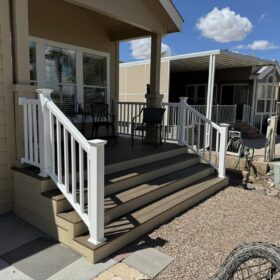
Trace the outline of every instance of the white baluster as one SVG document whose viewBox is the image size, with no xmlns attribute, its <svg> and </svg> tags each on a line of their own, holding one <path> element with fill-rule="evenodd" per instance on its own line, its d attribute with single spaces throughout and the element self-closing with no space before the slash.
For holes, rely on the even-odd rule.
<svg viewBox="0 0 280 280">
<path fill-rule="evenodd" d="M 63 130 L 64 148 L 64 181 L 66 192 L 69 193 L 69 155 L 68 138 L 68 132 L 64 126 Z"/>
<path fill-rule="evenodd" d="M 61 148 L 61 125 L 57 118 L 56 121 L 56 134 L 57 138 L 56 141 L 57 151 L 56 149 L 57 155 L 57 169 L 58 183 L 61 184 L 62 182 L 62 165 Z"/>
<path fill-rule="evenodd" d="M 79 188 L 80 196 L 79 194 L 80 202 L 80 208 L 82 213 L 86 212 L 85 211 L 84 202 L 84 168 L 84 152 L 81 146 L 79 144 Z"/>
<path fill-rule="evenodd" d="M 72 186 L 72 193 L 75 204 L 77 201 L 77 193 L 76 184 L 77 186 L 76 177 L 76 144 L 75 140 L 72 135 L 71 138 L 71 168 Z"/>
</svg>

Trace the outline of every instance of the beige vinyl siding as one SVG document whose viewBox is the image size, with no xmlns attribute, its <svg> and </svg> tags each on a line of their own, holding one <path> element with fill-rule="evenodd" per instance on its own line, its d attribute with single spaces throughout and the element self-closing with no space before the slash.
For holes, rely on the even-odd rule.
<svg viewBox="0 0 280 280">
<path fill-rule="evenodd" d="M 119 85 L 119 100 L 125 102 L 146 102 L 145 96 L 146 92 L 146 85 L 150 83 L 150 62 L 140 62 L 133 64 L 126 64 L 120 65 Z M 169 60 L 161 62 L 160 87 L 160 94 L 163 94 L 163 102 L 168 102 L 169 86 Z"/>
<path fill-rule="evenodd" d="M 13 125 L 10 122 L 13 112 L 12 99 L 13 101 L 11 87 L 12 83 L 11 58 L 10 34 L 9 17 L 9 0 L 1 0 L 0 3 L 0 214 L 7 212 L 12 210 L 13 195 L 11 175 L 11 166 L 13 158 L 13 150 L 14 148 L 12 138 Z"/>
</svg>

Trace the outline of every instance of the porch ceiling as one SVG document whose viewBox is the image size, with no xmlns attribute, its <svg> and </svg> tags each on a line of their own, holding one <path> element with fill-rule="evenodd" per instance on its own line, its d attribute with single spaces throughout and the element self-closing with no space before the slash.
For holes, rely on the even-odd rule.
<svg viewBox="0 0 280 280">
<path fill-rule="evenodd" d="M 240 54 L 228 51 L 216 50 L 217 51 L 212 51 L 196 53 L 175 56 L 168 58 L 170 61 L 171 72 L 182 72 L 197 71 L 208 70 L 209 64 L 209 55 L 216 55 L 216 69 L 238 68 L 245 67 L 261 66 L 278 65 L 278 62 L 259 58 L 258 57 Z"/>
<path fill-rule="evenodd" d="M 156 1 L 144 0 L 139 1 L 123 0 L 64 0 L 64 1 L 81 7 L 92 12 L 92 14 L 107 30 L 112 40 L 126 40 L 141 37 L 145 37 L 155 33 L 162 34 L 170 33 L 180 31 L 182 27 L 183 20 L 173 4 L 171 0 L 160 0 Z"/>
</svg>

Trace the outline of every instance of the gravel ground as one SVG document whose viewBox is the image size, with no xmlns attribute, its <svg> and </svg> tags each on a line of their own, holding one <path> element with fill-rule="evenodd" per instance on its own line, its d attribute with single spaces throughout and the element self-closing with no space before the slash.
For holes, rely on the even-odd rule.
<svg viewBox="0 0 280 280">
<path fill-rule="evenodd" d="M 218 270 L 221 264 L 227 256 L 234 248 L 243 243 L 255 241 L 260 241 L 269 242 L 280 246 L 279 224 L 280 226 L 280 201 L 274 198 L 250 191 L 241 189 L 236 187 L 229 187 L 201 204 L 169 222 L 136 242 L 130 246 L 131 250 L 139 249 L 146 246 L 154 247 L 163 252 L 173 257 L 174 261 L 155 278 L 158 279 L 191 279 L 206 280 Z"/>
</svg>

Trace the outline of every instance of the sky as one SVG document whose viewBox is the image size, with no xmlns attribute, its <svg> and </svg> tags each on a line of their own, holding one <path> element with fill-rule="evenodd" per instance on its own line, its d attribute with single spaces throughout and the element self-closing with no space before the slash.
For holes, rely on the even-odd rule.
<svg viewBox="0 0 280 280">
<path fill-rule="evenodd" d="M 249 54 L 264 58 L 280 60 L 280 0 L 172 0 L 184 19 L 183 31 L 166 35 L 163 39 L 162 50 L 163 56 L 174 55 L 196 52 L 218 49 L 226 49 L 246 54 Z M 150 55 L 150 39 L 146 38 L 134 41 L 122 42 L 120 46 L 120 57 L 121 61 L 133 61 L 137 60 L 148 59 Z"/>
</svg>

